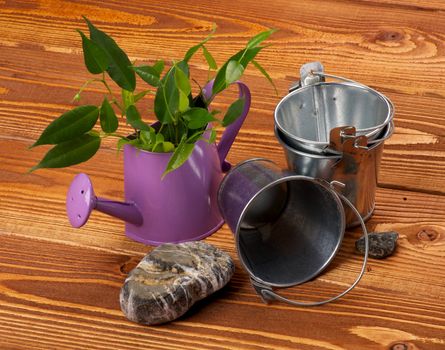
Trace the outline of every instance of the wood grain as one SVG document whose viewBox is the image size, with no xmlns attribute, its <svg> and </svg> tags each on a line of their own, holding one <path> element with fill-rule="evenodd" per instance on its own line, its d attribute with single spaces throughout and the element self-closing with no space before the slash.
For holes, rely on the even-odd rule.
<svg viewBox="0 0 445 350">
<path fill-rule="evenodd" d="M 445 89 L 445 3 L 439 0 L 285 1 L 152 1 L 34 0 L 0 1 L 0 349 L 206 349 L 445 349 L 445 176 Z M 38 161 L 46 149 L 27 149 L 50 121 L 74 105 L 71 99 L 88 76 L 82 61 L 81 43 L 75 28 L 87 29 L 81 15 L 86 15 L 116 39 L 134 61 L 149 62 L 162 58 L 181 58 L 188 47 L 200 41 L 216 22 L 218 31 L 208 46 L 219 64 L 241 47 L 250 36 L 265 28 L 280 29 L 270 41 L 272 45 L 258 59 L 270 73 L 278 88 L 278 96 L 257 71 L 248 68 L 244 79 L 251 87 L 253 98 L 252 109 L 229 155 L 232 164 L 253 157 L 268 157 L 284 167 L 283 152 L 273 136 L 273 110 L 289 85 L 297 79 L 299 66 L 308 61 L 321 60 L 328 72 L 348 77 L 369 85 L 389 96 L 396 106 L 396 133 L 386 142 L 380 171 L 375 214 L 367 224 L 369 230 L 394 230 L 400 233 L 399 246 L 395 255 L 384 261 L 372 260 L 362 281 L 351 294 L 339 302 L 317 308 L 294 308 L 281 303 L 263 304 L 252 288 L 237 259 L 232 234 L 226 225 L 207 240 L 229 252 L 236 261 L 237 272 L 227 287 L 198 305 L 180 320 L 158 327 L 143 327 L 126 321 L 119 309 L 117 294 L 126 274 L 150 248 L 125 238 L 122 221 L 94 212 L 88 224 L 78 231 L 70 227 L 65 216 L 64 201 L 67 187 L 76 172 L 89 173 L 98 195 L 114 199 L 123 199 L 122 156 L 116 155 L 116 144 L 108 140 L 93 160 L 69 169 L 41 170 L 28 175 L 27 170 Z M 326 273 L 316 280 L 282 292 L 288 297 L 309 300 L 326 297 L 339 291 L 352 281 L 359 268 L 360 257 L 354 254 L 353 242 L 361 234 L 356 230 L 347 233 L 340 252 Z M 195 57 L 190 66 L 200 81 L 207 79 L 205 61 Z M 102 91 L 100 86 L 92 86 L 84 95 L 84 103 L 99 103 Z M 232 91 L 214 101 L 218 108 L 225 109 L 236 92 Z M 147 97 L 147 109 L 153 104 Z M 144 119 L 153 120 L 147 113 Z"/>
</svg>

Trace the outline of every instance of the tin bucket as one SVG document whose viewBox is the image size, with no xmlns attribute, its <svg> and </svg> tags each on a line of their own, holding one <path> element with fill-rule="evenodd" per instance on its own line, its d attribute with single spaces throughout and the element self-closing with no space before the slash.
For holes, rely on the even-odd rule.
<svg viewBox="0 0 445 350">
<path fill-rule="evenodd" d="M 298 175 L 320 178 L 330 182 L 335 180 L 346 185 L 339 190 L 356 208 L 365 222 L 372 216 L 375 205 L 375 195 L 378 182 L 378 175 L 384 143 L 392 134 L 395 126 L 390 122 L 379 137 L 378 143 L 368 144 L 365 136 L 356 136 L 353 128 L 336 128 L 331 131 L 331 147 L 339 152 L 338 154 L 322 155 L 309 153 L 292 147 L 285 142 L 283 134 L 275 127 L 275 135 L 283 148 L 289 169 Z M 345 207 L 347 227 L 354 227 L 361 223 L 349 206 Z"/>
<path fill-rule="evenodd" d="M 283 135 L 283 139 L 289 146 L 319 154 L 330 153 L 336 153 L 330 150 L 329 136 L 332 129 L 348 126 L 355 127 L 357 136 L 366 136 L 369 143 L 375 143 L 378 136 L 387 125 L 392 121 L 394 114 L 394 108 L 392 102 L 385 96 L 379 92 L 369 87 L 345 78 L 324 73 L 322 65 L 317 62 L 302 65 L 300 85 L 290 89 L 290 93 L 282 99 L 276 107 L 274 117 L 276 126 Z M 326 82 L 325 77 L 334 78 L 335 82 Z M 308 70 L 311 67 L 322 71 Z"/>
<path fill-rule="evenodd" d="M 343 238 L 345 227 L 345 217 L 342 201 L 352 208 L 361 224 L 365 237 L 366 252 L 369 248 L 366 228 L 358 212 L 344 196 L 335 191 L 333 185 L 323 180 L 289 174 L 289 171 L 281 171 L 273 161 L 265 159 L 252 159 L 238 165 L 229 172 L 222 182 L 218 194 L 218 201 L 221 213 L 234 234 L 239 258 L 243 266 L 249 274 L 253 285 L 264 301 L 279 300 L 295 305 L 304 306 L 320 305 L 337 299 L 349 292 L 359 281 L 364 273 L 367 259 L 366 253 L 360 273 L 353 284 L 343 292 L 329 299 L 311 303 L 289 300 L 276 293 L 273 288 L 283 288 L 298 285 L 310 280 L 321 273 L 329 264 L 337 253 Z"/>
</svg>

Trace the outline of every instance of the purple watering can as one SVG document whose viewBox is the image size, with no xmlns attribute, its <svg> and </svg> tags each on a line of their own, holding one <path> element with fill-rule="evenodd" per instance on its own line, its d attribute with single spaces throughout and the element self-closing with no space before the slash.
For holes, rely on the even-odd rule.
<svg viewBox="0 0 445 350">
<path fill-rule="evenodd" d="M 241 116 L 225 130 L 218 145 L 208 143 L 204 141 L 198 141 L 191 156 L 181 167 L 170 173 L 161 181 L 161 177 L 171 157 L 171 153 L 155 153 L 137 149 L 129 145 L 124 145 L 124 181 L 125 203 L 96 197 L 89 177 L 82 173 L 77 175 L 71 184 L 67 194 L 66 203 L 68 217 L 72 226 L 77 228 L 85 225 L 93 209 L 95 209 L 126 221 L 125 232 L 128 237 L 145 244 L 156 245 L 168 242 L 173 243 L 203 239 L 219 229 L 224 221 L 219 211 L 217 201 L 217 192 L 224 173 L 230 169 L 230 165 L 225 159 L 250 108 L 251 96 L 248 87 L 241 82 L 237 82 L 240 97 L 245 98 L 245 106 Z M 212 81 L 203 90 L 205 98 L 211 97 Z"/>
</svg>

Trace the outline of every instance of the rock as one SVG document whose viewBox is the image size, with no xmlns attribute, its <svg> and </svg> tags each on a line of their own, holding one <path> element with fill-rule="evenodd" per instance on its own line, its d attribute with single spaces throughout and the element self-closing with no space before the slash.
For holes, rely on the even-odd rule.
<svg viewBox="0 0 445 350">
<path fill-rule="evenodd" d="M 121 309 L 129 320 L 143 324 L 152 325 L 171 321 L 183 315 L 193 304 L 220 289 L 227 284 L 234 272 L 234 264 L 230 256 L 221 250 L 207 243 L 199 241 L 176 244 L 165 244 L 158 247 L 145 256 L 129 274 L 125 281 L 120 293 L 120 301 Z"/>
<path fill-rule="evenodd" d="M 373 232 L 368 234 L 369 238 L 369 257 L 377 259 L 382 259 L 392 255 L 395 250 L 397 245 L 398 233 L 393 231 L 383 232 L 379 233 L 377 232 Z M 357 251 L 364 255 L 365 251 L 365 240 L 363 236 L 355 242 L 355 246 Z"/>
</svg>

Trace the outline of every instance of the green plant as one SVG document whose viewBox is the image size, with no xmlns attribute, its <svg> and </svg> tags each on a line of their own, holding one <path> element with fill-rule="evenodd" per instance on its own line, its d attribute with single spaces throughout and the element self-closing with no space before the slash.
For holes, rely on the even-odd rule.
<svg viewBox="0 0 445 350">
<path fill-rule="evenodd" d="M 71 166 L 88 160 L 98 151 L 102 139 L 106 137 L 118 137 L 118 150 L 125 144 L 130 144 L 140 149 L 155 152 L 173 152 L 164 175 L 182 165 L 191 154 L 197 141 L 203 139 L 210 143 L 215 141 L 216 133 L 214 128 L 208 128 L 209 123 L 227 126 L 234 122 L 240 115 L 244 106 L 244 99 L 238 99 L 229 106 L 223 118 L 216 118 L 218 111 L 209 111 L 208 107 L 214 97 L 240 78 L 250 61 L 273 84 L 271 78 L 255 59 L 256 55 L 266 46 L 260 46 L 275 30 L 269 30 L 261 33 L 249 40 L 246 46 L 230 58 L 218 69 L 215 60 L 205 45 L 215 31 L 215 27 L 208 37 L 188 50 L 182 60 L 172 62 L 170 68 L 165 71 L 165 62 L 161 60 L 152 65 L 137 66 L 131 63 L 127 55 L 110 36 L 96 28 L 88 19 L 84 17 L 89 29 L 90 38 L 80 31 L 85 65 L 89 72 L 100 77 L 88 80 L 73 99 L 79 101 L 84 90 L 90 83 L 99 82 L 104 86 L 106 93 L 100 106 L 88 105 L 79 106 L 63 114 L 47 126 L 38 139 L 31 147 L 48 144 L 55 145 L 31 171 L 41 168 L 54 168 Z M 201 50 L 209 67 L 209 81 L 211 72 L 216 70 L 211 98 L 204 98 L 201 88 L 196 96 L 192 95 L 189 61 L 198 50 Z M 154 113 L 159 123 L 151 126 L 144 122 L 136 105 L 147 94 L 154 94 Z M 134 134 L 129 136 L 117 133 L 119 124 L 115 109 L 119 111 L 126 122 L 134 128 Z M 121 89 L 120 99 L 115 96 L 106 79 L 106 73 Z M 152 88 L 135 93 L 137 75 Z M 93 129 L 99 119 L 100 131 Z"/>
</svg>

